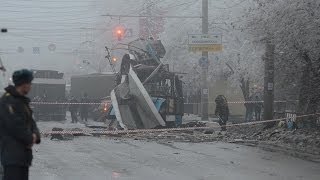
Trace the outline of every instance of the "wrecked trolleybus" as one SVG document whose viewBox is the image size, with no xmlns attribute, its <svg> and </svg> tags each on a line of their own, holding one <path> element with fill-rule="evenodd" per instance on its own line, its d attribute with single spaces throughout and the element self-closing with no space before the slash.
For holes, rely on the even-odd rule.
<svg viewBox="0 0 320 180">
<path fill-rule="evenodd" d="M 118 74 L 117 86 L 111 91 L 111 97 L 112 107 L 109 112 L 107 118 L 117 122 L 118 126 L 124 129 L 143 129 L 167 127 L 176 127 L 181 124 L 183 113 L 183 104 L 182 82 L 180 79 L 178 74 L 170 71 L 168 65 L 162 63 L 161 60 L 164 56 L 166 52 L 164 47 L 160 40 L 146 39 L 139 39 L 127 44 L 128 53 L 124 55 L 122 59 L 120 71 Z"/>
</svg>

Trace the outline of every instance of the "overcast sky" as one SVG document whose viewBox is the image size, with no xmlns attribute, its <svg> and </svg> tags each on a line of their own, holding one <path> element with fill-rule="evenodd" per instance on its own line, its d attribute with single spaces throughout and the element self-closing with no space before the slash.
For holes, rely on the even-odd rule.
<svg viewBox="0 0 320 180">
<path fill-rule="evenodd" d="M 138 18 L 113 18 L 101 16 L 105 14 L 123 14 L 138 15 L 143 8 L 143 4 L 146 0 L 1 0 L 0 11 L 0 28 L 8 28 L 8 33 L 4 34 L 0 34 L 0 55 L 10 73 L 14 69 L 23 67 L 37 69 L 50 69 L 62 71 L 68 73 L 72 73 L 78 70 L 79 56 L 74 52 L 87 46 L 88 41 L 96 50 L 99 57 L 104 57 L 104 45 L 111 46 L 116 41 L 112 35 L 112 29 L 120 23 L 128 28 L 133 29 L 134 38 L 136 38 L 139 30 Z M 181 16 L 186 15 L 201 16 L 201 0 L 156 0 L 156 4 L 166 11 L 167 15 L 176 15 Z M 166 19 L 166 29 L 162 36 L 165 44 L 170 44 L 171 34 L 174 35 L 184 30 L 186 26 L 194 27 L 195 31 L 199 30 L 201 23 L 201 19 Z M 226 12 L 223 9 L 244 0 L 209 0 L 211 16 L 220 17 Z M 47 47 L 51 44 L 55 44 L 56 48 L 55 52 L 50 52 Z M 33 47 L 40 47 L 40 54 L 33 54 Z M 24 52 L 17 51 L 20 46 Z"/>
<path fill-rule="evenodd" d="M 104 14 L 117 14 L 129 11 L 138 10 L 138 2 L 131 0 L 103 1 L 83 0 L 2 0 L 0 8 L 0 27 L 8 28 L 8 33 L 0 35 L 1 40 L 0 47 L 2 53 L 1 57 L 6 64 L 8 69 L 14 69 L 26 66 L 33 68 L 42 68 L 63 70 L 73 63 L 73 51 L 79 48 L 81 42 L 90 41 L 100 43 L 102 38 L 104 40 L 111 38 L 109 29 L 112 29 L 112 25 L 119 22 L 106 17 L 101 16 Z M 54 44 L 56 48 L 55 52 L 48 52 L 48 44 Z M 33 54 L 33 47 L 40 47 L 40 54 Z M 17 51 L 18 47 L 23 47 L 24 53 L 18 53 Z"/>
</svg>

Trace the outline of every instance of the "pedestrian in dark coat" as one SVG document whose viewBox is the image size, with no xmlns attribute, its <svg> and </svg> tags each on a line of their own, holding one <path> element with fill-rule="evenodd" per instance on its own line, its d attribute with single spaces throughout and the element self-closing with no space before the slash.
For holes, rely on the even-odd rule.
<svg viewBox="0 0 320 180">
<path fill-rule="evenodd" d="M 258 95 L 256 95 L 254 101 L 255 101 L 254 105 L 255 105 L 254 109 L 255 113 L 255 119 L 256 121 L 260 121 L 261 117 L 261 111 L 263 107 L 263 103 Z"/>
<path fill-rule="evenodd" d="M 69 110 L 71 114 L 72 123 L 77 123 L 78 121 L 78 116 L 77 118 L 78 114 L 79 106 L 78 102 L 79 103 L 75 97 L 72 97 L 70 101 Z"/>
<path fill-rule="evenodd" d="M 31 165 L 33 157 L 32 152 L 32 148 L 34 144 L 40 144 L 40 134 L 32 115 L 32 111 L 29 105 L 30 99 L 26 97 L 31 88 L 31 83 L 33 79 L 33 72 L 24 69 L 14 72 L 12 78 L 14 86 L 8 86 L 5 90 L 5 94 L 1 97 L 0 104 L 0 133 L 1 161 L 4 171 L 4 180 L 28 180 L 29 172 L 29 168 Z"/>
<path fill-rule="evenodd" d="M 249 100 L 251 102 L 247 102 L 245 103 L 246 111 L 245 121 L 247 122 L 251 122 L 253 117 L 253 113 L 255 109 L 255 105 L 254 101 L 255 101 L 252 95 L 251 97 L 250 95 Z"/>
<path fill-rule="evenodd" d="M 80 108 L 80 115 L 81 119 L 83 122 L 87 122 L 88 117 L 89 105 L 86 103 L 89 103 L 89 101 L 87 93 L 84 93 L 84 95 L 81 100 L 82 105 L 81 103 Z"/>
<path fill-rule="evenodd" d="M 222 132 L 223 131 L 226 131 L 226 124 L 228 120 L 229 112 L 229 110 L 226 98 L 222 95 L 218 95 L 215 100 L 216 104 L 216 107 L 215 114 L 219 119 L 219 121 L 218 122 L 221 127 Z"/>
</svg>

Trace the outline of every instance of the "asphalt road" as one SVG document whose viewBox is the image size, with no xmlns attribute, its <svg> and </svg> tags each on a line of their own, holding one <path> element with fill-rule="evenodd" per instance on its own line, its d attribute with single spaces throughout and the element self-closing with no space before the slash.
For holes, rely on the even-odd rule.
<svg viewBox="0 0 320 180">
<path fill-rule="evenodd" d="M 114 139 L 91 137 L 79 137 L 69 141 L 51 141 L 47 138 L 43 139 L 42 145 L 35 147 L 33 167 L 31 169 L 31 180 L 142 180 L 251 180 L 320 180 L 320 166 L 319 164 L 294 158 L 283 154 L 267 152 L 253 147 L 248 147 L 234 144 L 216 143 L 207 143 L 199 144 L 137 141 L 133 140 Z"/>
</svg>

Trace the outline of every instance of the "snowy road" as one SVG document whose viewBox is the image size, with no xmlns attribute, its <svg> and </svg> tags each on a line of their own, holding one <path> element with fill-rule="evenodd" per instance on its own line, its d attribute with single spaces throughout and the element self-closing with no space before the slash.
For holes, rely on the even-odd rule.
<svg viewBox="0 0 320 180">
<path fill-rule="evenodd" d="M 35 157 L 33 165 L 31 169 L 31 180 L 137 180 L 214 180 L 283 180 L 295 180 L 299 179 L 316 180 L 320 180 L 320 168 L 319 164 L 298 159 L 281 154 L 268 152 L 251 147 L 241 146 L 234 144 L 215 143 L 199 144 L 177 143 L 161 143 L 119 139 L 119 140 L 91 137 L 80 137 L 70 141 L 51 141 L 47 138 L 43 139 L 42 145 L 36 147 Z"/>
</svg>

